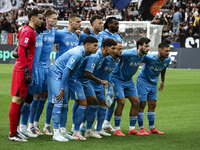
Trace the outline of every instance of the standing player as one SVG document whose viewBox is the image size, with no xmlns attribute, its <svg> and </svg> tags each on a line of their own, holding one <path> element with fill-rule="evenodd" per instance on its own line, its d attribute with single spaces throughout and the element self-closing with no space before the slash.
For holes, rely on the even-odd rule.
<svg viewBox="0 0 200 150">
<path fill-rule="evenodd" d="M 64 53 L 70 49 L 75 47 L 79 45 L 80 41 L 78 34 L 75 32 L 78 30 L 80 30 L 81 24 L 81 17 L 77 14 L 71 14 L 69 17 L 69 27 L 67 28 L 65 28 L 61 30 L 57 30 L 56 33 L 55 39 L 55 43 L 59 44 L 59 49 L 56 54 L 56 59 Z"/>
<path fill-rule="evenodd" d="M 83 31 L 81 32 L 80 43 L 83 43 L 83 41 L 85 38 L 85 37 L 89 36 L 89 35 L 94 37 L 97 38 L 98 42 L 98 48 L 101 48 L 102 46 L 102 41 L 103 35 L 101 31 L 103 30 L 103 20 L 102 16 L 98 15 L 93 15 L 90 21 L 92 27 L 93 28 L 89 29 L 89 34 L 83 32 Z"/>
<path fill-rule="evenodd" d="M 104 85 L 97 83 L 91 80 L 91 84 L 95 92 L 97 98 L 99 102 L 99 107 L 97 112 L 97 116 L 96 131 L 99 135 L 107 136 L 111 136 L 111 134 L 106 133 L 102 128 L 103 122 L 105 118 L 107 106 L 106 102 L 105 93 L 105 89 Z M 122 46 L 121 42 L 117 41 L 117 44 L 114 56 L 107 56 L 104 61 L 102 65 L 94 74 L 94 76 L 103 80 L 106 80 L 106 78 L 116 67 L 119 59 L 117 59 L 121 56 L 122 50 Z"/>
<path fill-rule="evenodd" d="M 38 63 L 40 56 L 43 44 L 43 39 L 42 41 L 43 35 L 42 31 L 46 30 L 46 25 L 45 21 L 44 21 L 41 26 L 36 28 L 36 36 L 35 51 L 33 63 L 32 70 L 32 81 L 30 85 L 29 86 L 28 93 L 25 100 L 24 104 L 21 111 L 21 123 L 19 128 L 19 132 L 28 137 L 35 137 L 39 136 L 36 134 L 31 134 L 31 133 L 27 131 L 27 124 L 30 112 L 30 104 L 32 103 L 34 94 L 35 94 L 35 91 L 38 85 Z"/>
<path fill-rule="evenodd" d="M 145 64 L 142 69 L 139 73 L 137 79 L 137 86 L 140 103 L 140 106 L 138 116 L 139 132 L 144 134 L 147 135 L 150 133 L 157 134 L 164 134 L 164 132 L 159 131 L 154 127 L 155 115 L 155 110 L 157 99 L 157 85 L 160 72 L 161 74 L 161 83 L 159 88 L 158 89 L 159 91 L 163 90 L 164 86 L 164 82 L 166 69 L 169 64 L 171 60 L 171 58 L 169 54 L 170 49 L 169 44 L 163 42 L 159 44 L 158 49 L 158 53 L 156 54 L 149 54 L 144 57 Z M 147 117 L 149 121 L 149 133 L 146 131 L 143 125 L 144 111 L 144 109 L 146 105 L 146 100 L 148 103 Z"/>
<path fill-rule="evenodd" d="M 13 73 L 11 89 L 11 95 L 13 95 L 12 100 L 9 111 L 10 129 L 9 138 L 7 138 L 11 141 L 26 141 L 28 140 L 22 138 L 17 132 L 17 126 L 19 122 L 20 117 L 21 109 L 25 100 L 26 95 L 27 95 L 29 84 L 30 84 L 32 79 L 31 76 L 33 60 L 35 49 L 36 36 L 35 31 L 36 28 L 41 26 L 43 19 L 42 15 L 40 11 L 34 9 L 28 13 L 29 25 L 30 26 L 24 26 L 20 31 L 18 35 L 19 42 L 18 47 L 18 52 L 19 58 L 17 59 L 13 69 Z M 28 56 L 26 58 L 25 50 L 29 50 Z"/>
<path fill-rule="evenodd" d="M 61 135 L 59 131 L 59 127 L 61 122 L 61 120 L 65 119 L 65 124 L 67 120 L 67 117 L 62 115 L 67 115 L 66 109 L 62 106 L 67 105 L 68 105 L 68 86 L 67 82 L 70 77 L 76 72 L 84 60 L 86 56 L 96 52 L 98 48 L 97 45 L 97 39 L 91 36 L 89 36 L 85 38 L 84 42 L 84 46 L 80 46 L 76 47 L 65 53 L 61 56 L 57 58 L 52 67 L 50 68 L 48 76 L 48 100 L 52 103 L 54 104 L 52 114 L 53 125 L 54 131 L 53 140 L 60 141 L 68 141 L 68 139 L 66 139 Z M 78 109 L 79 113 L 83 111 L 81 107 L 80 109 Z"/>
<path fill-rule="evenodd" d="M 122 133 L 120 129 L 120 126 L 123 108 L 125 103 L 125 98 L 128 98 L 131 103 L 130 114 L 130 124 L 128 134 L 142 135 L 144 134 L 141 134 L 135 130 L 135 124 L 137 120 L 138 116 L 139 106 L 139 102 L 137 90 L 134 83 L 132 79 L 132 77 L 137 71 L 139 66 L 142 62 L 144 58 L 145 54 L 147 54 L 149 50 L 150 44 L 149 45 L 150 39 L 146 38 L 142 38 L 137 41 L 137 48 L 130 49 L 126 50 L 122 50 L 124 51 L 120 57 L 120 61 L 118 65 L 115 70 L 111 73 L 110 78 L 110 82 L 114 84 L 114 89 L 115 97 L 117 101 L 117 106 L 115 110 L 115 115 L 114 119 L 115 123 L 115 130 L 113 134 L 119 136 L 124 136 L 126 135 Z"/>
<path fill-rule="evenodd" d="M 47 76 L 50 65 L 50 54 L 54 43 L 55 35 L 55 27 L 57 23 L 57 15 L 55 11 L 50 9 L 45 11 L 44 15 L 46 19 L 46 23 L 47 31 L 46 29 L 43 33 L 43 45 L 40 57 L 38 64 L 38 79 L 39 84 L 36 91 L 34 92 L 36 92 L 33 99 L 33 102 L 31 103 L 29 120 L 28 131 L 33 134 L 36 132 L 38 134 L 42 134 L 40 130 L 39 124 L 38 124 L 40 116 L 42 113 L 45 103 L 46 100 L 48 96 L 47 87 Z M 45 117 L 51 117 L 51 114 L 47 113 L 49 114 Z"/>
<path fill-rule="evenodd" d="M 102 41 L 106 39 L 107 38 L 111 38 L 117 41 L 120 41 L 122 44 L 122 38 L 120 34 L 118 34 L 119 24 L 119 23 L 116 17 L 111 17 L 107 18 L 105 23 L 104 26 L 104 31 L 102 31 L 103 37 Z M 106 114 L 106 118 L 104 122 L 103 127 L 104 129 L 109 131 L 114 132 L 114 130 L 110 123 L 111 118 L 114 111 L 115 106 L 115 102 L 117 101 L 114 101 L 112 105 L 107 110 Z"/>
</svg>

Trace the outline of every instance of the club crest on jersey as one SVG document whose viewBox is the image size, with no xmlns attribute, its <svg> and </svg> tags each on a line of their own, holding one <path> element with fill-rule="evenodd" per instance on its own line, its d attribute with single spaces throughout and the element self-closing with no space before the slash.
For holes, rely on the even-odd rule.
<svg viewBox="0 0 200 150">
<path fill-rule="evenodd" d="M 30 38 L 25 38 L 25 39 L 24 43 L 28 43 L 29 39 Z"/>
</svg>

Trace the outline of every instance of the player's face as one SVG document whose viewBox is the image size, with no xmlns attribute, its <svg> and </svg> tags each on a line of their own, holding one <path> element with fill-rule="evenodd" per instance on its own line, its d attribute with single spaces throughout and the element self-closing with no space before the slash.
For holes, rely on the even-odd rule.
<svg viewBox="0 0 200 150">
<path fill-rule="evenodd" d="M 119 23 L 118 20 L 113 20 L 111 24 L 110 25 L 110 30 L 114 32 L 118 32 L 119 27 Z"/>
<path fill-rule="evenodd" d="M 76 16 L 73 20 L 72 18 L 71 25 L 74 30 L 80 30 L 81 24 L 81 18 L 77 17 Z"/>
<path fill-rule="evenodd" d="M 112 56 L 113 58 L 115 56 L 116 46 L 114 45 L 110 46 L 106 46 L 105 48 L 108 54 Z"/>
<path fill-rule="evenodd" d="M 147 43 L 143 43 L 141 50 L 143 54 L 148 54 L 148 52 L 150 48 L 150 43 L 145 44 Z"/>
<path fill-rule="evenodd" d="M 95 54 L 97 52 L 98 48 L 98 43 L 94 42 L 95 43 L 88 43 L 88 45 L 90 53 Z"/>
<path fill-rule="evenodd" d="M 43 18 L 42 14 L 38 14 L 38 16 L 34 17 L 34 23 L 36 27 L 41 27 L 41 26 L 43 22 Z"/>
<path fill-rule="evenodd" d="M 48 25 L 52 27 L 56 27 L 57 23 L 57 15 L 55 14 L 50 15 L 52 16 L 46 17 L 46 21 L 47 25 L 48 27 Z"/>
<path fill-rule="evenodd" d="M 122 53 L 122 44 L 121 43 L 117 43 L 117 45 L 115 51 L 115 56 L 120 57 Z"/>
<path fill-rule="evenodd" d="M 164 47 L 163 49 L 159 49 L 160 56 L 163 58 L 168 58 L 170 49 L 170 47 Z"/>
<path fill-rule="evenodd" d="M 99 32 L 101 32 L 103 29 L 103 20 L 101 19 L 97 19 L 93 22 L 93 26 L 95 29 L 96 30 Z"/>
</svg>

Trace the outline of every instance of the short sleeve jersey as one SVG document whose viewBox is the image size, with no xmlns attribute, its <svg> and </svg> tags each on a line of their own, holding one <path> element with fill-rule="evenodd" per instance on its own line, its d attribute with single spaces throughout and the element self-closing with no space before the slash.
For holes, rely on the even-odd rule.
<svg viewBox="0 0 200 150">
<path fill-rule="evenodd" d="M 56 55 L 56 59 L 64 53 L 73 48 L 79 45 L 80 39 L 78 37 L 77 33 L 72 33 L 66 28 L 65 28 L 61 30 L 57 30 L 55 34 L 55 43 L 58 43 L 59 45 L 59 50 L 58 50 Z"/>
<path fill-rule="evenodd" d="M 43 45 L 40 57 L 38 64 L 38 66 L 42 67 L 43 68 L 49 68 L 50 66 L 50 56 L 53 46 L 55 38 L 55 32 L 56 32 L 55 28 L 52 28 L 52 30 L 48 30 L 48 29 L 44 31 L 43 32 Z"/>
<path fill-rule="evenodd" d="M 53 78 L 57 80 L 62 78 L 63 71 L 64 71 L 66 67 L 70 69 L 71 71 L 69 75 L 69 78 L 76 72 L 85 59 L 85 50 L 84 46 L 79 46 L 72 49 L 65 53 L 61 56 L 56 59 L 52 66 L 49 70 L 49 75 Z"/>
<path fill-rule="evenodd" d="M 77 78 L 82 82 L 86 82 L 90 80 L 86 77 L 85 78 L 84 71 L 86 70 L 92 73 L 93 73 L 100 67 L 101 67 L 102 64 L 104 60 L 103 54 L 101 49 L 98 49 L 98 51 L 96 53 L 89 56 L 88 56 L 79 69 L 75 74 L 73 77 L 73 78 Z"/>
<path fill-rule="evenodd" d="M 33 61 L 35 50 L 36 34 L 35 30 L 32 27 L 28 26 L 23 26 L 19 33 L 18 33 L 17 37 L 19 40 L 18 45 L 24 47 L 28 50 L 29 50 L 28 56 L 26 58 L 27 63 L 30 70 L 31 72 L 32 68 Z M 16 61 L 15 65 L 14 66 L 14 70 L 19 71 L 24 71 L 24 69 L 20 61 L 20 59 L 19 57 Z"/>
<path fill-rule="evenodd" d="M 99 32 L 103 35 L 102 38 L 102 43 L 106 38 L 110 38 L 114 40 L 119 41 L 122 43 L 122 39 L 120 35 L 117 33 L 116 32 L 114 33 L 109 32 L 107 28 L 105 31 Z"/>
<path fill-rule="evenodd" d="M 154 84 L 156 85 L 158 81 L 159 75 L 165 68 L 167 68 L 171 60 L 171 58 L 169 55 L 168 58 L 164 59 L 164 61 L 160 61 L 158 57 L 158 54 L 149 54 L 144 57 L 145 64 L 141 70 L 138 75 L 138 78 L 141 78 L 147 80 L 149 83 Z"/>
<path fill-rule="evenodd" d="M 98 48 L 101 48 L 102 46 L 103 35 L 102 32 L 99 32 L 97 35 L 93 33 L 92 29 L 90 29 L 90 35 L 87 34 L 82 31 L 81 34 L 80 40 L 80 44 L 82 45 L 84 40 L 87 36 L 91 36 L 95 37 L 98 41 Z"/>
<path fill-rule="evenodd" d="M 118 60 L 119 60 L 119 58 L 115 60 L 113 60 L 112 56 L 108 55 L 110 56 L 105 57 L 104 61 L 103 62 L 103 63 L 100 68 L 95 71 L 94 76 L 103 80 L 104 79 L 110 74 L 108 73 L 110 73 L 116 68 Z"/>
<path fill-rule="evenodd" d="M 130 49 L 124 50 L 123 49 L 122 54 L 119 59 L 120 59 L 120 61 L 116 68 L 115 69 L 112 73 L 112 75 L 118 79 L 123 81 L 127 81 L 133 78 L 131 77 L 137 72 L 138 68 L 142 62 L 144 58 L 144 55 L 140 57 L 138 54 L 137 49 L 138 48 L 132 48 L 134 49 Z"/>
</svg>

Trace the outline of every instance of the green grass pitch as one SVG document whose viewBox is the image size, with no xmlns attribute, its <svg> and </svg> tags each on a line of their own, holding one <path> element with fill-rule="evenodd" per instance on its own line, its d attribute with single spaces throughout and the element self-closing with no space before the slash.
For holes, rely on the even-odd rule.
<svg viewBox="0 0 200 150">
<path fill-rule="evenodd" d="M 40 136 L 37 138 L 29 138 L 29 141 L 24 143 L 20 142 L 12 142 L 8 141 L 9 123 L 8 113 L 11 100 L 10 91 L 12 72 L 13 65 L 6 65 L 0 64 L 0 102 L 1 106 L 0 111 L 0 150 L 41 150 L 58 150 L 62 149 L 73 150 L 100 150 L 104 149 L 127 150 L 133 149 L 142 150 L 193 150 L 200 150 L 200 70 L 167 69 L 166 73 L 165 86 L 163 91 L 158 91 L 158 98 L 156 112 L 156 117 L 155 126 L 160 130 L 165 132 L 165 135 L 156 135 L 142 136 L 128 135 L 129 121 L 129 113 L 130 103 L 127 99 L 123 113 L 121 125 L 122 132 L 127 135 L 124 137 L 118 137 L 113 135 L 110 137 L 103 137 L 103 139 L 98 139 L 88 138 L 87 141 L 71 141 L 64 143 L 53 141 L 51 136 Z M 67 129 L 70 131 L 71 127 L 71 108 L 74 101 L 70 101 L 69 105 Z M 40 120 L 40 127 L 43 128 L 45 120 L 45 108 Z M 145 116 L 144 125 L 147 130 L 148 126 L 146 114 L 146 108 L 145 110 Z M 110 124 L 114 125 L 113 119 Z M 134 82 L 136 78 L 134 75 Z M 136 128 L 138 131 L 138 126 Z"/>
</svg>

